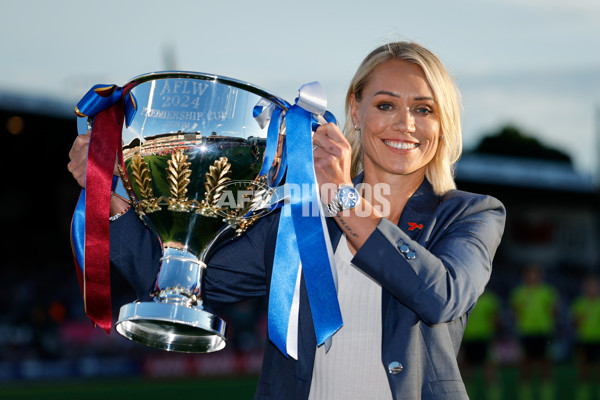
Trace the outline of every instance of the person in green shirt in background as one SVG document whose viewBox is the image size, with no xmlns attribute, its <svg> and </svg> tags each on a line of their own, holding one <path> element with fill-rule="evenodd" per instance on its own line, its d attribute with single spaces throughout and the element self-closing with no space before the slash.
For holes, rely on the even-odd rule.
<svg viewBox="0 0 600 400">
<path fill-rule="evenodd" d="M 600 283 L 597 276 L 590 276 L 582 282 L 582 295 L 575 299 L 571 306 L 572 317 L 576 328 L 577 350 L 577 358 L 579 370 L 579 381 L 577 395 L 577 400 L 583 400 L 592 399 L 592 391 L 595 391 L 595 398 L 600 398 L 597 385 L 599 377 L 598 375 L 594 376 L 594 370 L 598 368 L 600 359 Z"/>
<path fill-rule="evenodd" d="M 534 372 L 541 372 L 542 383 L 540 397 L 545 400 L 553 398 L 553 390 L 551 378 L 552 372 L 552 365 L 548 352 L 548 348 L 554 333 L 558 302 L 558 295 L 556 289 L 543 281 L 542 268 L 538 265 L 528 265 L 523 271 L 523 282 L 514 289 L 510 295 L 509 301 L 516 320 L 516 330 L 519 337 L 522 353 L 520 368 L 521 385 L 520 390 L 522 400 L 534 399 L 534 390 L 538 387 L 531 384 Z"/>
<path fill-rule="evenodd" d="M 498 328 L 500 319 L 501 302 L 495 293 L 487 289 L 479 298 L 469 317 L 463 338 L 460 357 L 462 370 L 471 400 L 484 399 L 489 400 L 499 398 L 500 394 L 496 379 L 494 364 L 490 352 L 490 348 Z"/>
</svg>

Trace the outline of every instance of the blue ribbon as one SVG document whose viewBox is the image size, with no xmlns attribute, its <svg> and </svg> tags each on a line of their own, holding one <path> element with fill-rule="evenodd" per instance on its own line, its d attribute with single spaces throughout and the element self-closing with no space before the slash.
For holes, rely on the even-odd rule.
<svg viewBox="0 0 600 400">
<path fill-rule="evenodd" d="M 120 100 L 122 96 L 124 88 L 114 85 L 107 85 L 99 84 L 93 86 L 78 103 L 75 109 L 76 114 L 81 117 L 94 116 L 100 112 L 110 107 Z M 137 103 L 135 97 L 129 90 L 123 99 L 125 108 L 125 120 L 126 126 L 129 126 L 135 115 L 137 108 Z"/>
<path fill-rule="evenodd" d="M 84 272 L 85 258 L 85 220 L 86 198 L 85 189 L 82 189 L 79 196 L 74 212 L 71 223 L 71 243 L 73 252 L 75 256 L 77 267 L 82 273 Z"/>
<path fill-rule="evenodd" d="M 266 175 L 270 186 L 275 187 L 280 183 L 283 174 L 278 174 L 276 179 L 272 176 L 273 172 L 271 167 L 276 156 L 279 138 L 279 134 L 283 111 L 279 106 L 272 104 L 267 111 L 263 111 L 258 115 L 262 116 L 266 113 L 270 113 L 269 118 L 270 120 L 267 135 L 266 145 L 264 155 L 262 167 L 259 176 Z M 255 117 L 258 121 L 257 106 L 254 111 Z M 279 170 L 285 170 L 285 165 L 281 164 Z"/>
<path fill-rule="evenodd" d="M 288 355 L 287 342 L 291 310 L 298 271 L 301 262 L 318 345 L 322 344 L 342 326 L 342 318 L 331 268 L 331 263 L 327 246 L 328 235 L 322 219 L 316 179 L 312 159 L 313 154 L 311 132 L 316 120 L 313 116 L 312 110 L 323 114 L 325 109 L 307 107 L 298 100 L 286 113 L 286 139 L 285 152 L 290 164 L 287 170 L 286 183 L 293 188 L 289 201 L 284 204 L 281 213 L 278 231 L 270 293 L 268 325 L 270 339 L 286 356 Z M 326 117 L 334 121 L 332 113 L 326 113 Z"/>
<path fill-rule="evenodd" d="M 297 244 L 296 236 L 290 209 L 291 207 L 290 203 L 286 202 L 282 208 L 278 229 L 271 283 L 268 311 L 268 326 L 269 338 L 284 355 L 288 356 L 287 343 L 288 329 L 292 304 L 297 276 L 300 263 L 300 256 Z"/>
</svg>

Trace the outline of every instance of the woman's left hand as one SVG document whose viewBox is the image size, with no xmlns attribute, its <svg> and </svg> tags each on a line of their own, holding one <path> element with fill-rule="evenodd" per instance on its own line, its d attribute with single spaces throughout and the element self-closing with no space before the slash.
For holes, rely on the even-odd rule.
<svg viewBox="0 0 600 400">
<path fill-rule="evenodd" d="M 315 170 L 318 184 L 321 187 L 322 199 L 326 205 L 331 200 L 332 190 L 324 190 L 326 185 L 336 188 L 341 184 L 352 184 L 351 177 L 351 147 L 338 126 L 334 122 L 318 126 L 313 136 L 313 145 L 317 147 L 313 150 Z"/>
</svg>

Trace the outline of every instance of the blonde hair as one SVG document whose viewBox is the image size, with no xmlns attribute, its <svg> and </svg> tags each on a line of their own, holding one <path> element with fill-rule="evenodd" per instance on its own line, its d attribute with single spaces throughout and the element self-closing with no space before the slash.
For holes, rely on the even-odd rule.
<svg viewBox="0 0 600 400">
<path fill-rule="evenodd" d="M 351 110 L 351 99 L 354 94 L 357 101 L 361 100 L 362 93 L 373 71 L 381 64 L 391 60 L 403 60 L 417 65 L 421 67 L 433 92 L 435 102 L 437 106 L 441 130 L 443 137 L 439 142 L 438 148 L 434 157 L 426 168 L 426 177 L 431 184 L 436 194 L 440 195 L 457 187 L 454 181 L 454 167 L 462 152 L 462 138 L 460 116 L 460 94 L 452 79 L 438 58 L 428 50 L 416 43 L 403 41 L 383 45 L 372 51 L 363 61 L 356 72 L 352 80 L 347 93 L 345 106 L 346 118 L 344 133 L 352 148 L 352 177 L 356 176 L 362 169 L 363 155 L 360 131 L 355 131 Z"/>
</svg>

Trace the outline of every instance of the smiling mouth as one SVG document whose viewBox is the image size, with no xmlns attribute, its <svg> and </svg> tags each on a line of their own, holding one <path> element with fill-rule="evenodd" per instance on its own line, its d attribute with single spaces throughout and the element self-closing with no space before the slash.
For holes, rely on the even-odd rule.
<svg viewBox="0 0 600 400">
<path fill-rule="evenodd" d="M 404 142 L 387 140 L 383 140 L 384 144 L 391 147 L 395 149 L 404 150 L 409 150 L 417 148 L 419 145 L 419 143 Z"/>
</svg>

